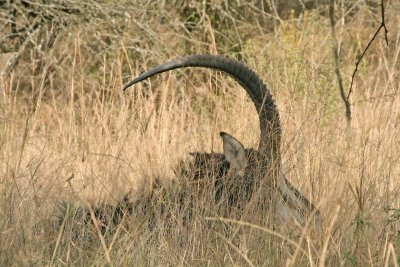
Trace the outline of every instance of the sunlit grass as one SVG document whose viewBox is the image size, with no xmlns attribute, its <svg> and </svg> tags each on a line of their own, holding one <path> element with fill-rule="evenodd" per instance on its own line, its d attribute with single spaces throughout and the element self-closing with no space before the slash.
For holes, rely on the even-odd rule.
<svg viewBox="0 0 400 267">
<path fill-rule="evenodd" d="M 393 33 L 389 49 L 379 39 L 372 47 L 356 77 L 354 91 L 351 97 L 353 117 L 351 130 L 347 128 L 334 72 L 326 18 L 315 18 L 311 15 L 298 22 L 288 22 L 273 33 L 252 34 L 243 42 L 240 57 L 260 75 L 272 92 L 278 106 L 283 128 L 282 152 L 286 177 L 321 210 L 324 222 L 321 232 L 316 234 L 309 230 L 290 232 L 285 226 L 275 229 L 245 221 L 218 218 L 212 204 L 212 193 L 176 179 L 176 167 L 194 151 L 222 152 L 221 130 L 231 133 L 247 147 L 257 147 L 259 136 L 257 113 L 244 91 L 230 78 L 215 71 L 195 69 L 167 73 L 135 86 L 126 92 L 122 92 L 123 83 L 140 72 L 168 59 L 188 53 L 210 51 L 201 37 L 186 38 L 177 21 L 167 21 L 176 28 L 159 27 L 151 12 L 147 24 L 133 23 L 137 27 L 142 26 L 149 31 L 127 32 L 107 51 L 93 44 L 93 34 L 101 25 L 94 25 L 93 29 L 78 25 L 70 28 L 71 33 L 56 44 L 49 59 L 31 52 L 30 61 L 18 63 L 31 65 L 31 71 L 25 70 L 26 78 L 17 72 L 1 80 L 0 113 L 0 252 L 1 264 L 28 265 L 106 265 L 211 265 L 272 265 L 285 262 L 290 266 L 325 264 L 331 266 L 380 266 L 398 263 L 399 245 L 400 102 L 398 94 L 399 80 L 399 41 Z M 168 216 L 156 209 L 127 216 L 117 230 L 106 235 L 92 224 L 80 224 L 73 220 L 58 220 L 58 203 L 65 201 L 79 207 L 97 208 L 103 203 L 116 204 L 127 194 L 134 200 L 159 191 L 153 187 L 155 181 L 169 190 L 160 194 L 154 207 L 165 207 Z M 357 51 L 368 39 L 373 29 L 360 27 L 370 18 L 367 11 L 364 16 L 339 27 L 342 45 L 341 55 L 344 77 L 348 83 Z M 193 221 L 187 225 L 184 213 L 176 202 L 178 189 L 187 186 L 186 204 L 194 207 Z M 222 54 L 238 56 L 225 44 L 220 49 Z M 239 30 L 246 31 L 254 26 L 243 21 Z M 51 62 L 51 67 L 33 66 L 36 59 L 42 63 Z M 394 14 L 388 23 L 395 33 L 396 27 Z M 137 48 L 130 40 L 132 36 L 141 39 Z M 264 216 L 246 210 L 248 218 Z M 210 36 L 213 30 L 208 24 L 204 28 Z M 85 232 L 84 236 L 76 237 L 76 232 Z M 156 218 L 157 223 L 153 226 L 151 218 Z M 93 48 L 99 53 L 94 57 Z"/>
</svg>

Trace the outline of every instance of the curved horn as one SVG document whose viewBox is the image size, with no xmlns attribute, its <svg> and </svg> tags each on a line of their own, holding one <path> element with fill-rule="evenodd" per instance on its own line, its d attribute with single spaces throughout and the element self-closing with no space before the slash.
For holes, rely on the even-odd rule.
<svg viewBox="0 0 400 267">
<path fill-rule="evenodd" d="M 189 67 L 201 67 L 215 69 L 225 72 L 234 78 L 246 91 L 252 100 L 259 115 L 260 131 L 260 135 L 259 152 L 265 157 L 269 159 L 276 159 L 280 160 L 280 151 L 279 153 L 281 134 L 281 130 L 279 116 L 275 103 L 269 91 L 257 74 L 253 71 L 237 61 L 214 55 L 194 55 L 176 59 L 149 70 L 127 84 L 125 86 L 123 90 L 125 90 L 134 84 L 157 74 L 178 68 Z"/>
</svg>

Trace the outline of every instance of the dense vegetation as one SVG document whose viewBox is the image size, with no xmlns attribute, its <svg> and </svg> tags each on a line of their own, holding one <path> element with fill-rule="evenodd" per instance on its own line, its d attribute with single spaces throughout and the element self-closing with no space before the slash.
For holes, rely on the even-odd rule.
<svg viewBox="0 0 400 267">
<path fill-rule="evenodd" d="M 303 1 L 304 5 L 288 5 L 298 1 L 86 1 L 65 0 L 49 1 L 0 1 L 1 26 L 0 41 L 0 184 L 0 266 L 20 265 L 213 266 L 281 266 L 397 266 L 400 262 L 400 98 L 398 93 L 400 82 L 400 38 L 399 34 L 400 7 L 397 1 L 386 1 L 386 25 L 389 30 L 389 47 L 380 34 L 372 44 L 359 67 L 350 99 L 353 114 L 351 128 L 346 123 L 345 114 L 336 79 L 326 1 Z M 323 219 L 323 229 L 282 226 L 272 230 L 262 222 L 264 214 L 250 208 L 234 218 L 222 218 L 213 205 L 212 182 L 191 183 L 177 169 L 191 159 L 189 151 L 223 151 L 218 132 L 222 130 L 234 135 L 248 147 L 256 147 L 259 139 L 257 114 L 245 93 L 232 79 L 215 71 L 191 69 L 164 74 L 123 93 L 123 84 L 143 71 L 172 58 L 193 53 L 213 53 L 240 60 L 256 71 L 269 87 L 277 103 L 283 127 L 283 166 L 288 179 L 320 209 Z M 356 60 L 379 25 L 381 17 L 379 5 L 374 1 L 340 1 L 336 5 L 337 33 L 340 49 L 340 65 L 346 89 L 348 88 Z M 4 69 L 11 55 L 16 58 L 15 64 Z"/>
</svg>

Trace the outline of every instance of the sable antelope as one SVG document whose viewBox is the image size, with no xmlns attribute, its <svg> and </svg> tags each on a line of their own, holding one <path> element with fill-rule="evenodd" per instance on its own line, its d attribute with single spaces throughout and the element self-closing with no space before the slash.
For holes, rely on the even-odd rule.
<svg viewBox="0 0 400 267">
<path fill-rule="evenodd" d="M 230 75 L 244 88 L 254 104 L 259 116 L 260 132 L 260 138 L 258 150 L 244 148 L 240 141 L 227 133 L 221 132 L 223 143 L 223 154 L 215 153 L 194 153 L 194 165 L 198 170 L 196 176 L 204 176 L 205 168 L 214 168 L 213 172 L 216 176 L 217 200 L 227 197 L 229 205 L 235 205 L 238 201 L 238 189 L 244 191 L 244 197 L 248 200 L 254 189 L 254 178 L 257 174 L 261 179 L 265 179 L 269 188 L 269 198 L 276 206 L 276 212 L 283 221 L 295 220 L 303 226 L 312 215 L 316 224 L 320 225 L 320 214 L 313 204 L 294 187 L 289 182 L 285 177 L 282 171 L 280 148 L 281 136 L 281 129 L 279 115 L 274 101 L 270 92 L 256 73 L 237 61 L 214 55 L 193 55 L 176 59 L 149 70 L 125 85 L 124 90 L 139 82 L 157 74 L 175 69 L 187 67 L 201 67 L 219 70 Z M 225 195 L 224 191 L 231 191 Z M 227 177 L 229 179 L 221 179 Z M 228 185 L 229 181 L 233 181 Z"/>
</svg>

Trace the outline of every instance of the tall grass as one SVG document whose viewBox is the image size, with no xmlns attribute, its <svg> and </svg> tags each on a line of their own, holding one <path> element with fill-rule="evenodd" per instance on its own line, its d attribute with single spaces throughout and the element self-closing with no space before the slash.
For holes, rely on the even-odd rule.
<svg viewBox="0 0 400 267">
<path fill-rule="evenodd" d="M 122 10 L 110 5 L 99 6 L 109 17 L 95 21 L 71 25 L 64 29 L 54 44 L 46 50 L 32 49 L 20 62 L 14 73 L 1 80 L 0 113 L 0 265 L 161 265 L 195 265 L 223 266 L 227 265 L 350 266 L 395 266 L 399 264 L 400 228 L 400 192 L 399 188 L 400 158 L 399 37 L 399 10 L 388 8 L 387 25 L 390 30 L 390 48 L 379 38 L 371 48 L 357 74 L 351 99 L 353 115 L 351 132 L 346 127 L 344 112 L 335 78 L 328 19 L 313 12 L 306 13 L 302 19 L 284 22 L 271 33 L 245 19 L 239 20 L 229 8 L 219 24 L 213 24 L 209 13 L 188 31 L 185 20 L 171 7 L 159 14 L 157 4 L 139 4 Z M 144 70 L 173 57 L 200 52 L 219 53 L 234 58 L 240 58 L 261 76 L 272 92 L 278 106 L 283 127 L 282 149 L 285 172 L 289 180 L 321 210 L 324 222 L 321 231 L 316 234 L 306 229 L 290 233 L 285 226 L 274 230 L 245 220 L 236 221 L 231 218 L 219 218 L 212 206 L 212 193 L 192 185 L 187 187 L 175 175 L 176 166 L 189 159 L 192 151 L 222 152 L 222 144 L 218 134 L 221 130 L 231 133 L 247 147 L 257 147 L 259 136 L 257 113 L 245 93 L 231 78 L 214 71 L 194 69 L 171 72 L 137 85 L 125 93 L 121 90 L 123 83 Z M 159 219 L 154 226 L 147 212 L 132 214 L 108 236 L 96 229 L 78 238 L 75 233 L 89 226 L 66 220 L 56 220 L 58 202 L 67 201 L 83 206 L 97 207 L 104 203 L 116 203 L 127 193 L 132 200 L 145 197 L 153 191 L 154 181 L 171 190 L 164 193 L 153 206 L 168 209 L 168 217 L 155 209 L 152 215 Z M 350 21 L 337 26 L 341 49 L 341 67 L 348 84 L 356 56 L 370 38 L 376 23 L 374 14 L 365 7 Z M 188 225 L 181 207 L 172 201 L 181 187 L 186 187 L 185 204 L 194 206 L 193 221 Z M 254 212 L 247 210 L 247 218 L 264 216 Z M 225 26 L 227 18 L 232 20 L 232 29 Z"/>
</svg>

